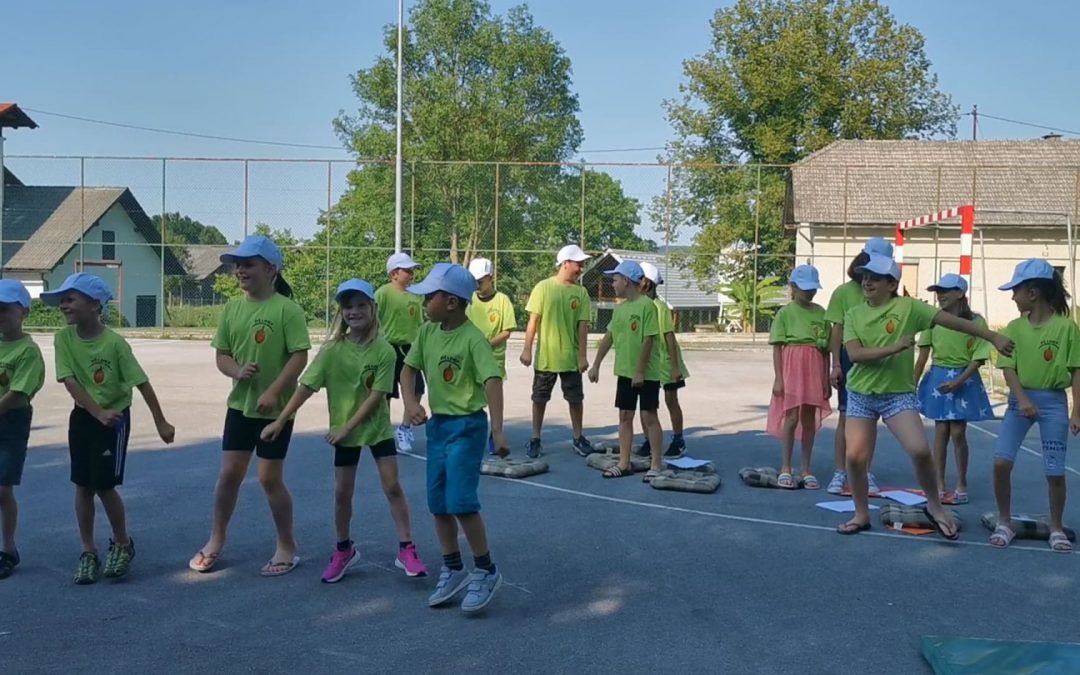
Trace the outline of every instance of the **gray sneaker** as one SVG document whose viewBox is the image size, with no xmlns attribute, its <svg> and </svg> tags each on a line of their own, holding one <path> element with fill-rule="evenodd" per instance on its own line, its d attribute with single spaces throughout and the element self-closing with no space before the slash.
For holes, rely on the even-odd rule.
<svg viewBox="0 0 1080 675">
<path fill-rule="evenodd" d="M 494 572 L 488 572 L 482 569 L 476 569 L 468 576 L 468 589 L 461 606 L 462 611 L 468 613 L 480 611 L 488 605 L 503 582 L 503 577 L 497 567 Z"/>
<path fill-rule="evenodd" d="M 536 438 L 532 438 L 528 443 L 526 451 L 527 458 L 534 459 L 540 457 L 542 454 L 542 447 L 540 439 Z"/>
<path fill-rule="evenodd" d="M 579 456 L 584 457 L 598 452 L 589 440 L 583 436 L 581 436 L 573 440 L 572 447 Z"/>
<path fill-rule="evenodd" d="M 470 580 L 469 573 L 463 569 L 455 571 L 445 566 L 441 567 L 435 591 L 429 596 L 428 602 L 430 607 L 435 607 L 443 604 L 450 600 L 468 584 Z"/>
</svg>

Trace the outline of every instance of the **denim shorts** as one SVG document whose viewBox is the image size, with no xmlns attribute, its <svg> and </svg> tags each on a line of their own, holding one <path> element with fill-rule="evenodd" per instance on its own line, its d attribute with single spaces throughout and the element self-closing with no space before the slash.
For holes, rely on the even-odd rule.
<svg viewBox="0 0 1080 675">
<path fill-rule="evenodd" d="M 1031 427 L 1037 422 L 1039 426 L 1045 476 L 1065 476 L 1065 459 L 1070 422 L 1066 392 L 1062 390 L 1044 390 L 1024 389 L 1025 393 L 1039 411 L 1037 420 L 1021 415 L 1016 398 L 1010 393 L 1007 410 L 1002 421 L 994 458 L 1014 462 L 1024 438 Z"/>
<path fill-rule="evenodd" d="M 482 463 L 487 445 L 488 435 L 488 422 L 486 413 L 482 410 L 469 415 L 432 415 L 426 425 L 427 453 L 427 492 L 429 509 L 432 514 L 439 515 L 453 514 L 458 515 L 480 512 L 480 506 L 477 491 Z"/>
<path fill-rule="evenodd" d="M 846 414 L 848 403 L 848 393 L 846 385 L 847 376 L 853 365 L 847 351 L 842 345 L 840 355 L 840 364 L 842 372 L 842 377 L 837 392 L 838 403 L 837 408 L 838 412 Z"/>
<path fill-rule="evenodd" d="M 879 417 L 883 420 L 887 420 L 900 413 L 909 410 L 918 412 L 919 408 L 918 399 L 914 393 L 863 394 L 849 390 L 847 390 L 847 407 L 846 414 L 848 418 L 862 418 L 876 421 Z"/>
</svg>

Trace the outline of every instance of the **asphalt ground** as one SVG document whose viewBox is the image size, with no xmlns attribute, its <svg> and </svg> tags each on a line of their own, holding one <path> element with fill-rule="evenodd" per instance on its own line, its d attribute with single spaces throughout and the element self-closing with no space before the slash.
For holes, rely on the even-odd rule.
<svg viewBox="0 0 1080 675">
<path fill-rule="evenodd" d="M 138 553 L 129 578 L 80 588 L 71 583 L 79 552 L 66 449 L 66 423 L 71 401 L 51 375 L 51 338 L 39 337 L 50 370 L 46 386 L 36 399 L 31 448 L 19 497 L 21 567 L 0 585 L 0 672 L 68 672 L 82 666 L 119 672 L 267 672 L 357 669 L 361 671 L 650 673 L 665 670 L 718 673 L 929 673 L 919 653 L 919 638 L 930 635 L 1073 642 L 1079 634 L 1077 556 L 1051 553 L 1044 542 L 1016 542 L 1006 552 L 990 548 L 977 518 L 994 507 L 990 479 L 996 421 L 970 429 L 972 503 L 958 508 L 966 524 L 960 543 L 875 530 L 848 538 L 834 533 L 841 516 L 815 507 L 825 492 L 748 489 L 736 477 L 739 467 L 778 464 L 779 446 L 763 432 L 771 381 L 771 355 L 766 351 L 688 352 L 689 386 L 682 392 L 690 456 L 713 460 L 725 481 L 717 494 L 705 495 L 654 490 L 636 479 L 604 480 L 571 451 L 568 414 L 556 391 L 543 436 L 550 473 L 520 481 L 483 477 L 481 495 L 494 559 L 508 580 L 485 614 L 467 618 L 455 607 L 433 610 L 425 604 L 434 579 L 409 579 L 392 566 L 397 541 L 370 457 L 361 460 L 353 531 L 364 561 L 337 585 L 320 584 L 319 576 L 332 548 L 332 451 L 322 440 L 326 422 L 324 398 L 316 396 L 299 415 L 286 469 L 303 561 L 295 572 L 280 578 L 261 578 L 258 569 L 273 552 L 273 527 L 253 469 L 245 485 L 222 560 L 210 575 L 190 572 L 185 563 L 206 539 L 229 381 L 216 372 L 207 342 L 132 341 L 178 433 L 175 445 L 163 447 L 137 394 L 123 495 Z M 412 507 L 414 538 L 430 569 L 441 562 L 424 495 L 423 432 L 414 455 L 399 457 L 402 483 Z M 518 457 L 529 435 L 530 375 L 512 356 L 506 394 L 508 435 Z M 593 441 L 615 442 L 614 379 L 606 365 L 599 385 L 586 384 L 586 430 Z M 1014 477 L 1014 511 L 1045 513 L 1046 494 L 1040 458 L 1022 451 Z M 874 468 L 881 485 L 914 486 L 910 462 L 886 431 L 881 433 Z M 834 417 L 819 433 L 813 468 L 823 483 L 831 476 Z M 99 506 L 97 537 L 104 552 L 109 528 Z M 1066 521 L 1080 525 L 1076 498 L 1067 506 Z M 1074 484 L 1080 460 L 1070 455 L 1068 480 Z M 1025 447 L 1039 448 L 1034 431 Z"/>
</svg>

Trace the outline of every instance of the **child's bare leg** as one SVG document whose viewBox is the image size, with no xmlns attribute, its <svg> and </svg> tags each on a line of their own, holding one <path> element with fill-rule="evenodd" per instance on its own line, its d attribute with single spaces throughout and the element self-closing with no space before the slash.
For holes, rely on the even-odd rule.
<svg viewBox="0 0 1080 675">
<path fill-rule="evenodd" d="M 1064 531 L 1063 517 L 1066 501 L 1066 495 L 1067 491 L 1065 477 L 1063 476 L 1047 476 L 1049 498 L 1050 514 L 1050 527 L 1051 531 Z"/>
<path fill-rule="evenodd" d="M 835 471 L 840 472 L 847 472 L 846 447 L 846 421 L 847 417 L 845 412 L 839 412 L 838 417 L 837 426 L 834 438 L 834 461 Z"/>
<path fill-rule="evenodd" d="M 998 508 L 999 525 L 1011 527 L 1011 476 L 1013 468 L 1013 461 L 995 457 L 994 464 L 994 488 L 995 498 Z"/>
<path fill-rule="evenodd" d="M 113 541 L 120 546 L 125 546 L 130 542 L 126 528 L 126 514 L 124 504 L 116 488 L 105 490 L 98 490 L 97 495 L 103 506 L 113 532 Z"/>
<path fill-rule="evenodd" d="M 96 552 L 96 545 L 94 539 L 94 529 L 95 507 L 94 498 L 95 492 L 92 488 L 76 486 L 75 491 L 75 507 L 82 548 L 82 552 Z"/>
<path fill-rule="evenodd" d="M 245 451 L 224 451 L 222 455 L 222 463 L 215 489 L 211 534 L 209 539 L 200 551 L 207 555 L 219 553 L 225 544 L 228 525 L 235 510 L 241 485 L 245 477 L 253 453 Z"/>
<path fill-rule="evenodd" d="M 619 444 L 619 468 L 624 471 L 631 471 L 631 461 L 630 457 L 633 438 L 633 424 L 635 411 L 631 410 L 619 410 L 619 428 L 618 432 Z"/>
<path fill-rule="evenodd" d="M 409 505 L 399 482 L 398 465 L 395 455 L 376 459 L 376 463 L 378 470 L 382 487 L 388 502 L 391 514 L 397 533 L 399 542 L 407 542 L 412 540 L 411 531 L 411 523 Z"/>
<path fill-rule="evenodd" d="M 663 432 L 657 410 L 650 411 L 641 411 L 641 418 L 643 427 L 650 444 L 651 462 L 650 469 L 658 471 L 663 469 L 663 450 L 662 446 Z"/>
<path fill-rule="evenodd" d="M 967 492 L 967 473 L 969 458 L 969 448 L 966 433 L 967 423 L 963 421 L 950 422 L 950 436 L 952 440 L 956 459 L 957 475 L 956 490 L 962 492 Z"/>
<path fill-rule="evenodd" d="M 951 433 L 951 424 L 946 421 L 935 421 L 935 428 L 933 457 L 937 474 L 939 486 L 936 491 L 941 492 L 946 491 L 946 472 L 948 445 Z"/>
<path fill-rule="evenodd" d="M 869 503 L 869 488 L 867 470 L 874 453 L 877 431 L 876 420 L 861 418 L 852 418 L 847 421 L 845 428 L 845 441 L 847 452 L 847 461 L 846 468 L 855 508 L 855 514 L 845 525 L 864 525 L 870 522 Z"/>
<path fill-rule="evenodd" d="M 887 419 L 885 423 L 901 445 L 911 458 L 917 480 L 927 499 L 927 508 L 930 513 L 946 532 L 955 532 L 955 524 L 951 517 L 947 515 L 939 500 L 937 477 L 933 460 L 920 415 L 915 410 L 907 410 Z"/>
<path fill-rule="evenodd" d="M 11 554 L 15 553 L 17 549 L 15 540 L 18 512 L 18 507 L 13 486 L 0 486 L 0 531 L 2 531 L 2 540 L 0 540 L 0 551 Z"/>
<path fill-rule="evenodd" d="M 291 496 L 283 480 L 284 460 L 259 459 L 258 472 L 260 483 L 264 489 L 274 522 L 277 534 L 276 550 L 272 559 L 273 563 L 289 563 L 296 554 L 297 546 L 293 532 L 293 505 Z"/>
<path fill-rule="evenodd" d="M 800 421 L 802 429 L 801 440 L 801 457 L 800 474 L 805 477 L 812 474 L 812 454 L 815 443 L 818 411 L 815 406 L 803 405 L 800 409 Z"/>
<path fill-rule="evenodd" d="M 781 440 L 782 452 L 781 473 L 791 473 L 795 431 L 798 425 L 799 417 L 799 412 L 798 408 L 792 408 L 786 411 L 782 424 L 782 436 Z"/>
<path fill-rule="evenodd" d="M 353 514 L 353 503 L 357 465 L 335 467 L 335 497 L 334 520 L 337 542 L 343 542 L 351 539 L 351 522 Z"/>
</svg>

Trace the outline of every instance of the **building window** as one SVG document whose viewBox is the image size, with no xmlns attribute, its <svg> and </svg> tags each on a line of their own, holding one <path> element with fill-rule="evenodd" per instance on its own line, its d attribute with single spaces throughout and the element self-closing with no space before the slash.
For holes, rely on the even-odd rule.
<svg viewBox="0 0 1080 675">
<path fill-rule="evenodd" d="M 102 250 L 102 260 L 115 260 L 115 232 L 108 230 L 101 230 Z"/>
</svg>

